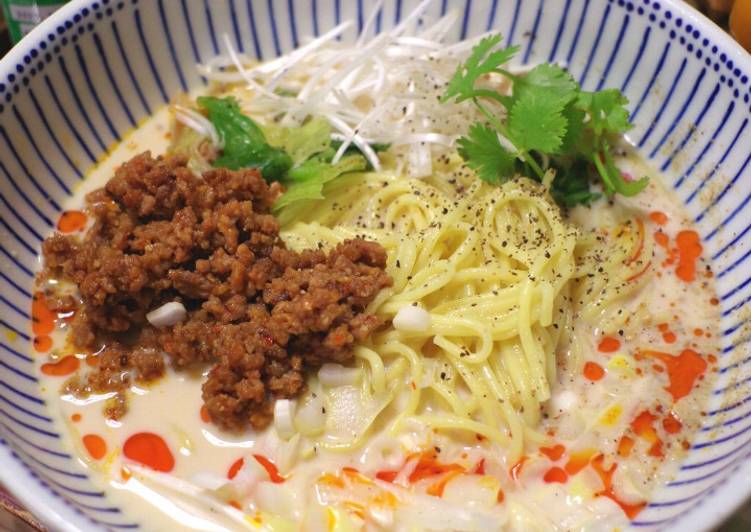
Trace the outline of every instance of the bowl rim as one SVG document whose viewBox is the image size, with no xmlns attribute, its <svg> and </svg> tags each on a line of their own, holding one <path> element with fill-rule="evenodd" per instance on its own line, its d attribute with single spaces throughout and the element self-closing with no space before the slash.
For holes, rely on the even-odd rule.
<svg viewBox="0 0 751 532">
<path fill-rule="evenodd" d="M 68 532 L 83 532 L 91 523 L 86 516 L 77 511 L 73 505 L 60 497 L 39 489 L 38 480 L 22 461 L 16 457 L 6 442 L 0 442 L 0 484 L 40 521 L 52 529 Z M 751 495 L 751 443 L 750 448 L 737 466 L 729 471 L 728 475 L 706 492 L 702 498 L 682 516 L 676 518 L 669 525 L 679 530 L 689 516 L 692 530 L 709 530 L 720 525 L 738 509 Z M 751 52 L 748 52 L 718 25 L 683 0 L 656 0 L 657 5 L 662 4 L 697 28 L 731 59 L 738 68 L 751 77 Z M 53 32 L 60 23 L 69 20 L 84 8 L 93 9 L 94 4 L 101 5 L 101 0 L 71 0 L 38 25 L 9 51 L 0 61 L 0 79 L 4 79 L 15 70 L 16 65 L 22 65 L 25 54 L 45 40 L 46 34 Z M 707 506 L 697 511 L 696 507 L 706 503 L 707 498 L 723 503 L 719 506 Z"/>
</svg>

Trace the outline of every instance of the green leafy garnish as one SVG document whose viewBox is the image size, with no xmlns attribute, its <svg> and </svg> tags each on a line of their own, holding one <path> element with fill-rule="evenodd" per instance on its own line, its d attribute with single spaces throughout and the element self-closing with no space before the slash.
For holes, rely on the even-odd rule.
<svg viewBox="0 0 751 532">
<path fill-rule="evenodd" d="M 290 184 L 285 193 L 274 203 L 274 210 L 278 211 L 289 205 L 298 201 L 324 198 L 323 191 L 324 185 L 343 174 L 358 171 L 363 171 L 368 167 L 365 158 L 359 155 L 350 155 L 343 158 L 335 164 L 317 159 L 311 159 L 289 172 L 288 177 Z"/>
<path fill-rule="evenodd" d="M 286 186 L 286 191 L 274 203 L 274 210 L 278 212 L 292 204 L 300 201 L 322 199 L 324 186 L 331 181 L 346 173 L 366 170 L 369 164 L 357 149 L 347 151 L 337 163 L 333 164 L 332 159 L 341 143 L 330 140 L 331 128 L 327 121 L 321 118 L 312 118 L 297 128 L 287 128 L 271 125 L 263 129 L 250 118 L 243 114 L 234 98 L 199 97 L 197 101 L 199 106 L 207 111 L 208 118 L 217 130 L 224 145 L 220 156 L 213 162 L 213 166 L 233 169 L 246 168 L 259 168 L 266 181 L 279 181 Z M 376 151 L 389 146 L 371 146 Z"/>
<path fill-rule="evenodd" d="M 331 134 L 331 127 L 325 119 L 317 117 L 305 122 L 302 126 L 293 128 L 274 125 L 263 126 L 264 133 L 269 144 L 282 149 L 291 157 L 294 165 L 299 165 L 315 155 L 328 149 L 332 142 L 330 138 Z"/>
<path fill-rule="evenodd" d="M 480 123 L 476 123 L 471 126 L 467 137 L 463 137 L 458 140 L 459 153 L 466 162 L 468 166 L 477 172 L 481 179 L 489 183 L 496 185 L 501 183 L 500 175 L 513 175 L 516 166 L 515 162 L 516 158 L 501 145 L 497 132 L 492 128 Z"/>
<path fill-rule="evenodd" d="M 281 180 L 286 172 L 291 168 L 293 162 L 290 156 L 282 149 L 271 146 L 267 141 L 260 127 L 251 119 L 242 113 L 236 101 L 232 98 L 199 97 L 197 101 L 198 105 L 207 111 L 209 119 L 216 129 L 223 143 L 222 154 L 212 163 L 216 167 L 223 167 L 235 170 L 242 168 L 259 168 L 264 178 L 270 181 Z"/>
<path fill-rule="evenodd" d="M 485 116 L 486 122 L 473 124 L 467 135 L 458 140 L 460 154 L 470 168 L 474 169 L 482 180 L 497 185 L 509 180 L 517 173 L 523 173 L 541 181 L 547 169 L 555 169 L 555 176 L 550 187 L 551 194 L 558 203 L 567 207 L 590 202 L 599 195 L 588 190 L 591 178 L 599 178 L 608 198 L 617 193 L 627 196 L 636 195 L 647 186 L 648 178 L 630 182 L 625 180 L 614 163 L 611 140 L 631 128 L 626 98 L 616 88 L 593 92 L 583 91 L 571 75 L 561 67 L 551 64 L 538 65 L 525 75 L 515 75 L 503 67 L 519 51 L 517 46 L 501 48 L 502 36 L 494 35 L 482 39 L 473 49 L 469 58 L 458 67 L 442 98 L 443 102 L 472 100 Z M 511 82 L 512 88 L 510 96 L 481 85 L 482 78 L 489 74 L 499 74 Z"/>
<path fill-rule="evenodd" d="M 600 194 L 590 191 L 588 167 L 589 163 L 582 159 L 577 161 L 569 167 L 564 167 L 558 168 L 550 190 L 551 195 L 558 204 L 569 208 L 581 204 L 586 204 L 600 197 Z"/>
<path fill-rule="evenodd" d="M 508 132 L 514 140 L 514 144 L 522 147 L 527 152 L 537 151 L 545 153 L 557 153 L 560 147 L 567 128 L 567 121 L 563 114 L 564 107 L 561 100 L 549 98 L 545 91 L 535 90 L 527 90 L 515 100 L 513 105 L 510 109 L 510 115 L 508 119 Z"/>
<path fill-rule="evenodd" d="M 471 55 L 464 64 L 460 65 L 448 86 L 444 96 L 444 101 L 454 98 L 461 101 L 474 97 L 481 89 L 475 89 L 476 81 L 483 75 L 501 71 L 501 65 L 507 64 L 519 50 L 518 46 L 509 47 L 492 51 L 502 40 L 502 35 L 495 35 L 484 38 L 474 47 Z M 497 97 L 488 95 L 492 98 Z"/>
</svg>

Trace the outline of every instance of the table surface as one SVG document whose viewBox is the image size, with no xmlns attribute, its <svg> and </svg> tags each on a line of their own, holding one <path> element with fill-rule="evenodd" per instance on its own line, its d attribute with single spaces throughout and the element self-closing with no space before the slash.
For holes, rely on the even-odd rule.
<svg viewBox="0 0 751 532">
<path fill-rule="evenodd" d="M 23 518 L 27 518 L 19 506 L 15 508 L 11 507 L 11 511 L 2 511 L 0 508 L 0 530 L 5 530 L 13 532 L 34 532 L 35 528 L 29 525 Z M 751 531 L 751 502 L 740 510 L 722 526 L 718 528 L 718 532 L 746 532 Z M 0 11 L 0 58 L 2 58 L 11 46 L 10 38 L 8 33 L 6 24 L 3 18 L 2 11 Z M 2 503 L 2 497 L 0 497 L 0 506 L 7 508 L 9 507 Z M 0 493 L 6 493 L 1 486 L 0 484 Z"/>
</svg>

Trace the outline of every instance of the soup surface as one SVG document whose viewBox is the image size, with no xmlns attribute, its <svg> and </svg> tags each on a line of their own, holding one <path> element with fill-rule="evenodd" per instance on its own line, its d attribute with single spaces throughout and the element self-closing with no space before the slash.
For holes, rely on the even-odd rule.
<svg viewBox="0 0 751 532">
<path fill-rule="evenodd" d="M 213 81 L 205 99 L 182 95 L 132 132 L 81 184 L 46 244 L 33 307 L 34 343 L 45 393 L 76 454 L 114 501 L 149 529 L 235 530 L 243 527 L 276 530 L 478 530 L 619 529 L 640 513 L 655 486 L 668 481 L 690 445 L 715 368 L 717 309 L 711 271 L 694 228 L 659 178 L 619 136 L 591 131 L 580 140 L 598 147 L 590 153 L 564 145 L 579 112 L 583 130 L 601 120 L 618 133 L 619 106 L 613 93 L 584 93 L 546 64 L 538 70 L 511 72 L 502 67 L 514 53 L 486 41 L 443 45 L 447 17 L 419 33 L 392 33 L 352 48 L 333 42 L 335 32 L 280 60 L 258 66 L 232 52 L 202 70 Z M 517 126 L 514 120 L 541 95 L 555 101 L 550 85 L 573 96 L 545 114 L 567 120 L 556 143 L 544 137 L 558 126 L 539 118 Z M 470 74 L 473 57 L 488 62 L 495 52 L 498 63 L 475 80 L 484 92 L 463 99 L 451 94 L 454 81 Z M 159 249 L 169 249 L 162 262 L 145 265 Z M 261 282 L 258 265 L 274 263 Z"/>
</svg>

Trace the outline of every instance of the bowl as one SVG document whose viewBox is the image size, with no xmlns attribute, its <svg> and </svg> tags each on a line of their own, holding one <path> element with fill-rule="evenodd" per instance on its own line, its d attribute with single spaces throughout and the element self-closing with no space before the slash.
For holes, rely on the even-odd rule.
<svg viewBox="0 0 751 532">
<path fill-rule="evenodd" d="M 354 39 L 375 2 L 328 0 L 210 1 L 202 0 L 83 0 L 71 2 L 33 31 L 0 62 L 0 438 L 0 481 L 51 529 L 72 531 L 137 528 L 147 522 L 143 515 L 130 515 L 111 503 L 67 445 L 42 393 L 30 344 L 31 288 L 42 238 L 52 230 L 71 191 L 120 139 L 179 92 L 198 88 L 204 83 L 194 66 L 221 52 L 223 33 L 242 51 L 264 61 L 294 48 L 307 36 L 318 35 L 347 18 L 357 23 L 343 38 Z M 556 61 L 565 64 L 587 90 L 616 86 L 628 96 L 635 125 L 629 136 L 645 158 L 665 173 L 668 183 L 696 223 L 713 266 L 722 313 L 718 379 L 703 413 L 703 424 L 674 480 L 655 491 L 648 506 L 631 526 L 646 529 L 703 530 L 719 524 L 751 494 L 751 331 L 746 303 L 751 299 L 751 152 L 749 142 L 751 57 L 707 19 L 678 0 L 486 0 L 434 0 L 425 16 L 434 17 L 452 8 L 463 13 L 452 38 L 472 36 L 490 30 L 503 33 L 507 42 L 521 45 L 520 62 Z M 410 12 L 416 1 L 386 0 L 375 30 L 391 27 Z"/>
</svg>

